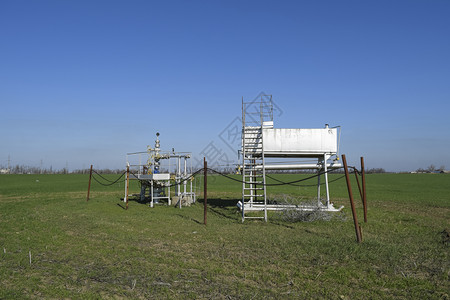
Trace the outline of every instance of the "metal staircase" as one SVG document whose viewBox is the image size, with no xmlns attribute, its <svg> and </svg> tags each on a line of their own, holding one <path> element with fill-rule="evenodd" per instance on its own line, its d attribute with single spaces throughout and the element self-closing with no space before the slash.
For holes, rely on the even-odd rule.
<svg viewBox="0 0 450 300">
<path fill-rule="evenodd" d="M 242 101 L 242 170 L 242 201 L 241 205 L 242 219 L 242 223 L 246 219 L 263 219 L 267 222 L 267 207 L 264 152 L 263 141 L 263 128 L 266 121 L 273 122 L 273 108 L 271 95 L 261 95 L 260 101 L 255 101 L 246 103 Z M 246 215 L 246 209 L 250 211 L 263 211 L 265 216 L 255 215 L 250 216 Z"/>
</svg>

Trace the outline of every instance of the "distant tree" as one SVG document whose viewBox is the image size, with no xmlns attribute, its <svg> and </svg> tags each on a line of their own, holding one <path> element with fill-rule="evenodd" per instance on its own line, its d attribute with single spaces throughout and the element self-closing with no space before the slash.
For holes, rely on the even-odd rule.
<svg viewBox="0 0 450 300">
<path fill-rule="evenodd" d="M 439 171 L 441 172 L 445 170 L 445 166 L 443 165 L 441 165 L 438 170 Z"/>
<path fill-rule="evenodd" d="M 436 169 L 435 165 L 431 164 L 427 169 L 428 172 L 434 172 Z"/>
<path fill-rule="evenodd" d="M 378 173 L 386 173 L 385 169 L 383 168 L 372 168 L 370 169 L 369 169 L 365 172 L 369 174 Z"/>
</svg>

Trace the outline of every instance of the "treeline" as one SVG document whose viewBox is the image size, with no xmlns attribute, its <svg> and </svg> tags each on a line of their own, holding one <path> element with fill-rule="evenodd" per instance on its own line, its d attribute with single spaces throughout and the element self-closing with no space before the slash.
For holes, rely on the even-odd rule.
<svg viewBox="0 0 450 300">
<path fill-rule="evenodd" d="M 313 174 L 317 173 L 317 169 L 307 169 L 303 170 L 270 170 L 266 171 L 266 173 L 285 174 Z M 383 168 L 373 168 L 369 169 L 365 169 L 365 173 L 367 174 L 382 173 L 387 173 L 385 169 Z M 342 169 L 337 169 L 330 172 L 338 174 L 342 174 L 344 173 L 344 169 L 340 168 Z M 354 169 L 349 167 L 350 171 Z M 358 171 L 362 171 L 359 168 Z"/>
<path fill-rule="evenodd" d="M 102 169 L 96 169 L 94 168 L 95 171 L 102 174 L 121 174 L 126 170 L 120 169 L 108 169 L 110 168 Z M 88 174 L 90 173 L 90 169 L 89 168 L 87 169 L 79 169 L 69 172 L 72 174 Z"/>
<path fill-rule="evenodd" d="M 0 166 L 1 172 L 3 174 L 89 174 L 90 170 L 89 168 L 85 169 L 78 169 L 70 171 L 66 168 L 58 169 L 53 169 L 53 167 L 47 168 L 43 168 L 21 165 L 17 165 L 8 169 L 4 166 Z M 115 169 L 111 169 L 108 168 L 104 169 L 95 169 L 96 172 L 103 174 L 120 174 L 125 170 Z"/>
<path fill-rule="evenodd" d="M 59 169 L 47 168 L 43 168 L 21 165 L 17 165 L 8 170 L 5 166 L 0 166 L 1 174 L 89 174 L 90 170 L 89 168 L 77 169 L 70 171 L 66 168 Z M 304 170 L 266 170 L 266 173 L 271 174 L 313 174 L 317 173 L 317 170 L 309 169 Z M 420 168 L 415 171 L 415 173 L 434 173 L 445 172 L 445 165 L 438 168 L 431 164 L 428 168 Z M 94 168 L 96 172 L 103 174 L 121 174 L 126 170 L 122 169 L 108 169 L 110 168 L 98 169 Z M 370 174 L 387 173 L 384 168 L 371 168 L 365 170 L 366 174 Z M 237 174 L 237 169 L 235 168 L 227 167 L 218 169 L 217 171 L 228 174 Z M 338 169 L 331 172 L 335 173 L 344 173 L 344 169 Z M 160 170 L 163 172 L 167 172 L 167 170 Z"/>
<path fill-rule="evenodd" d="M 431 164 L 431 165 L 424 169 L 425 168 L 420 168 L 415 171 L 418 173 L 437 173 L 444 172 L 445 170 L 445 166 L 443 165 L 438 168 L 435 165 Z"/>
</svg>

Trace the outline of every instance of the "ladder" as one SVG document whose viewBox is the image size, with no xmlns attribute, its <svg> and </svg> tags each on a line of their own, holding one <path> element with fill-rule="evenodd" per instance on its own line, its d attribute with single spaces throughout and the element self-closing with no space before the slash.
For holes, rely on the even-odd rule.
<svg viewBox="0 0 450 300">
<path fill-rule="evenodd" d="M 265 170 L 263 139 L 263 126 L 266 119 L 273 120 L 273 109 L 271 95 L 261 95 L 260 102 L 252 102 L 246 103 L 242 101 L 242 182 L 242 202 L 241 206 L 242 222 L 246 219 L 264 219 L 267 223 L 267 206 Z M 246 215 L 246 208 L 250 211 L 263 211 L 265 216 L 250 216 Z M 253 111 L 250 109 L 256 109 Z"/>
</svg>

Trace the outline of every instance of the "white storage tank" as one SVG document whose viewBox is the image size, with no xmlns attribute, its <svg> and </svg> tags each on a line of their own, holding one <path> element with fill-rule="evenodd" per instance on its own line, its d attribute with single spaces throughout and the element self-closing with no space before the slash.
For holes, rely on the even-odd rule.
<svg viewBox="0 0 450 300">
<path fill-rule="evenodd" d="M 288 156 L 292 157 L 298 156 L 303 157 L 307 156 L 314 157 L 323 156 L 324 154 L 328 154 L 332 155 L 337 153 L 337 147 L 338 133 L 337 128 L 331 128 L 327 127 L 320 129 L 289 129 L 263 128 L 264 154 L 266 157 L 275 156 Z"/>
</svg>

